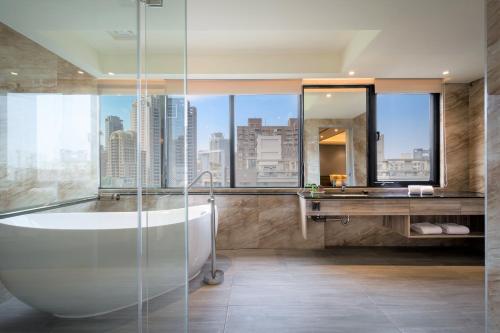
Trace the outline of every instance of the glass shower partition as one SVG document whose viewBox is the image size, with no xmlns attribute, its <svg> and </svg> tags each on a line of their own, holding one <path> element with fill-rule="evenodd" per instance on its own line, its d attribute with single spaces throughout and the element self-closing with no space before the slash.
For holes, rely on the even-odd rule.
<svg viewBox="0 0 500 333">
<path fill-rule="evenodd" d="M 146 1 L 141 3 L 139 14 L 140 46 L 139 85 L 140 112 L 137 112 L 137 140 L 140 182 L 138 200 L 140 213 L 142 261 L 140 282 L 142 286 L 142 297 L 145 301 L 142 305 L 142 328 L 144 332 L 188 332 L 188 284 L 187 195 L 183 190 L 190 166 L 187 160 L 193 158 L 185 153 L 190 142 L 186 116 L 187 105 L 185 100 L 186 72 L 186 0 L 172 0 L 170 1 Z M 178 181 L 176 189 L 166 189 L 168 177 L 175 177 Z"/>
<path fill-rule="evenodd" d="M 187 332 L 187 250 L 186 199 L 181 187 L 176 196 L 160 195 L 164 180 L 164 150 L 165 120 L 168 116 L 167 85 L 173 76 L 172 90 L 180 101 L 184 101 L 185 63 L 185 0 L 159 1 L 125 0 L 1 0 L 0 8 L 0 332 Z M 179 117 L 183 115 L 185 104 L 178 104 Z"/>
</svg>

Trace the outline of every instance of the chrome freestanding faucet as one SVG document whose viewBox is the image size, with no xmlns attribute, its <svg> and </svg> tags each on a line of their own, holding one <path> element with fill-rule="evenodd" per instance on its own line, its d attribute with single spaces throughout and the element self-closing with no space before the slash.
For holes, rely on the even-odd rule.
<svg viewBox="0 0 500 333">
<path fill-rule="evenodd" d="M 213 176 L 212 171 L 206 170 L 202 172 L 187 186 L 186 191 L 188 191 L 203 175 L 208 174 L 210 177 L 210 189 L 208 202 L 210 203 L 211 207 L 211 271 L 204 276 L 203 280 L 205 284 L 212 285 L 216 285 L 221 284 L 224 280 L 224 272 L 221 270 L 217 270 L 216 265 L 216 226 L 215 222 L 216 218 L 215 205 L 215 196 L 213 190 Z"/>
</svg>

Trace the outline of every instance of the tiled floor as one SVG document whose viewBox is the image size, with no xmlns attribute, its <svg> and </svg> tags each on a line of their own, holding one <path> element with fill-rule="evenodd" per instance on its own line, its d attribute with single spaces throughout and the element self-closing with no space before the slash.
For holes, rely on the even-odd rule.
<svg viewBox="0 0 500 333">
<path fill-rule="evenodd" d="M 437 249 L 337 248 L 323 251 L 297 250 L 240 250 L 219 252 L 220 267 L 225 270 L 225 282 L 219 286 L 204 286 L 200 276 L 191 282 L 190 299 L 190 332 L 228 332 L 232 333 L 261 332 L 325 332 L 416 333 L 431 332 L 478 333 L 483 331 L 484 301 L 482 256 L 454 250 Z M 135 309 L 126 309 L 107 316 L 82 320 L 63 320 L 35 311 L 13 298 L 6 300 L 0 288 L 0 332 L 136 332 Z M 149 332 L 182 332 L 182 293 L 155 298 L 149 305 Z"/>
<path fill-rule="evenodd" d="M 230 333 L 251 332 L 341 332 L 402 333 L 445 332 L 463 333 L 484 331 L 484 293 L 482 260 L 480 256 L 460 254 L 456 251 L 415 249 L 372 249 L 338 248 L 324 251 L 285 250 L 252 250 L 220 251 L 221 266 L 226 270 L 226 282 L 221 286 L 214 287 L 202 286 L 197 290 L 195 281 L 190 300 L 192 318 L 197 318 L 196 325 L 191 327 L 193 332 L 226 332 Z M 205 324 L 200 317 L 210 318 Z M 206 311 L 211 311 L 206 317 L 201 315 Z"/>
</svg>

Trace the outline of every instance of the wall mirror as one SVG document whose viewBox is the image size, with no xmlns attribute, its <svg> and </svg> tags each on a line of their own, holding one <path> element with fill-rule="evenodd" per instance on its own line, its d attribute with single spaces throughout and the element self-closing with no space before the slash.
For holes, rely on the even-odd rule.
<svg viewBox="0 0 500 333">
<path fill-rule="evenodd" d="M 314 87 L 304 87 L 304 184 L 320 184 L 325 187 L 354 186 L 367 187 L 367 129 L 366 124 L 369 92 L 367 86 L 316 86 Z"/>
</svg>

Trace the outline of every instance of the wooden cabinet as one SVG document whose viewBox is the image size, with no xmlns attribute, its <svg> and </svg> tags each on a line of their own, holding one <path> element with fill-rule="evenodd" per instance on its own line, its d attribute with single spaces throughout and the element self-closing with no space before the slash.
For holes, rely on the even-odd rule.
<svg viewBox="0 0 500 333">
<path fill-rule="evenodd" d="M 465 199 L 460 199 L 461 207 L 461 215 L 484 215 L 485 213 L 485 199 L 483 198 L 463 198 Z"/>
<path fill-rule="evenodd" d="M 484 198 L 429 198 L 387 199 L 372 199 L 369 198 L 365 199 L 307 199 L 303 208 L 306 216 L 314 216 L 367 215 L 381 216 L 390 215 L 484 215 Z"/>
<path fill-rule="evenodd" d="M 312 209 L 312 204 L 316 200 L 309 200 L 307 207 L 309 215 L 321 215 L 325 216 L 332 215 L 364 215 L 409 215 L 409 199 L 336 199 L 332 200 L 319 200 L 320 211 Z"/>
<path fill-rule="evenodd" d="M 410 199 L 410 215 L 461 215 L 461 204 L 460 200 L 454 199 L 435 198 L 423 199 L 420 198 L 416 199 Z"/>
</svg>

